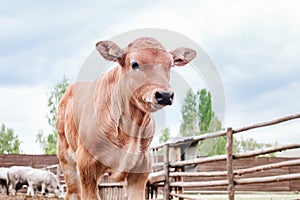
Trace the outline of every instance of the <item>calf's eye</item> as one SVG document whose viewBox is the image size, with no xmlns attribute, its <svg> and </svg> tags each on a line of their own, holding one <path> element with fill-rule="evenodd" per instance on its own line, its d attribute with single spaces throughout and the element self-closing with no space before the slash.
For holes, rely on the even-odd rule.
<svg viewBox="0 0 300 200">
<path fill-rule="evenodd" d="M 136 62 L 131 62 L 131 65 L 132 69 L 139 69 L 139 64 Z"/>
</svg>

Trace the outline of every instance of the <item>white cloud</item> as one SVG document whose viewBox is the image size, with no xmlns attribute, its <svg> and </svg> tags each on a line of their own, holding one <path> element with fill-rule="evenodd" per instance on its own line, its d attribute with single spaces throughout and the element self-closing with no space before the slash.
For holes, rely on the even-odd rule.
<svg viewBox="0 0 300 200">
<path fill-rule="evenodd" d="M 226 125 L 235 128 L 239 128 L 250 125 L 262 122 L 268 121 L 289 115 L 299 113 L 300 107 L 299 100 L 300 102 L 300 93 L 294 91 L 300 91 L 300 82 L 296 83 L 291 83 L 291 85 L 284 86 L 270 91 L 256 98 L 252 101 L 248 101 L 248 105 L 242 102 L 235 104 L 233 103 L 229 103 L 227 113 Z M 243 136 L 245 138 L 253 138 L 259 142 L 284 144 L 299 142 L 300 141 L 299 130 L 299 119 L 290 121 L 269 127 L 257 129 L 242 133 L 237 134 L 237 137 Z"/>
<path fill-rule="evenodd" d="M 46 115 L 48 111 L 47 106 L 47 93 L 46 95 L 47 88 L 39 85 L 38 86 L 32 87 L 19 86 L 13 87 L 0 87 L 0 97 L 1 101 L 0 108 L 0 120 L 8 127 L 13 129 L 16 135 L 18 135 L 23 142 L 21 145 L 21 149 L 26 153 L 41 153 L 41 151 L 38 144 L 35 143 L 35 137 L 39 130 L 43 130 L 45 133 L 49 133 L 50 129 L 47 123 Z"/>
</svg>

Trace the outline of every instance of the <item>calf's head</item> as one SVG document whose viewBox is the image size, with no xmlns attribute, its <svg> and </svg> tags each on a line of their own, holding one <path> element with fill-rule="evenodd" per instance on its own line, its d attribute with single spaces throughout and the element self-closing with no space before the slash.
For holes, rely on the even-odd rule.
<svg viewBox="0 0 300 200">
<path fill-rule="evenodd" d="M 169 84 L 170 76 L 170 71 L 173 66 L 184 66 L 196 57 L 196 52 L 191 49 L 182 47 L 169 51 L 164 48 L 163 45 L 153 38 L 143 37 L 134 41 L 125 48 L 121 49 L 118 45 L 111 41 L 101 41 L 96 44 L 96 47 L 99 52 L 106 60 L 118 62 L 120 68 L 121 78 L 119 84 L 118 82 L 119 88 L 123 93 L 129 94 L 128 99 L 140 109 L 146 112 L 153 112 L 167 105 L 171 105 L 174 98 L 174 93 Z"/>
</svg>

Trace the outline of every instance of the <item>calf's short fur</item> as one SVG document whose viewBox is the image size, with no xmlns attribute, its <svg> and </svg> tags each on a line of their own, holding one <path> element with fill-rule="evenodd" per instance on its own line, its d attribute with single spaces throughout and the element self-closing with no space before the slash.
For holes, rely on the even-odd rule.
<svg viewBox="0 0 300 200">
<path fill-rule="evenodd" d="M 58 144 L 58 150 L 57 154 L 65 177 L 67 188 L 66 200 L 85 200 L 100 199 L 98 192 L 98 180 L 104 173 L 108 173 L 116 181 L 128 180 L 127 193 L 129 200 L 145 200 L 145 188 L 151 165 L 151 160 L 149 154 L 149 148 L 154 132 L 154 124 L 151 113 L 173 103 L 174 94 L 169 84 L 170 71 L 173 66 L 183 66 L 191 61 L 197 55 L 194 50 L 181 47 L 174 50 L 168 51 L 154 38 L 143 37 L 132 42 L 125 48 L 121 48 L 111 41 L 101 41 L 96 44 L 97 49 L 102 57 L 109 61 L 117 62 L 116 67 L 102 75 L 92 82 L 79 82 L 71 85 L 62 98 L 59 105 L 57 118 Z"/>
</svg>

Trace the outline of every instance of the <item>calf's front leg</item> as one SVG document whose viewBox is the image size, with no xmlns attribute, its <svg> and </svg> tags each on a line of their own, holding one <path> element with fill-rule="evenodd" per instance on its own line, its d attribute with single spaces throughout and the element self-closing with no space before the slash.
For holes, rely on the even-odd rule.
<svg viewBox="0 0 300 200">
<path fill-rule="evenodd" d="M 98 179 L 103 171 L 101 167 L 91 154 L 83 147 L 78 148 L 77 156 L 78 160 L 77 161 L 78 169 L 80 178 L 81 192 L 81 199 L 84 200 L 101 200 L 99 195 L 98 186 Z"/>
<path fill-rule="evenodd" d="M 146 185 L 149 173 L 150 172 L 145 172 L 143 173 L 130 173 L 127 178 L 127 180 L 128 186 L 127 184 L 128 192 L 128 200 L 145 200 L 145 193 Z"/>
</svg>

